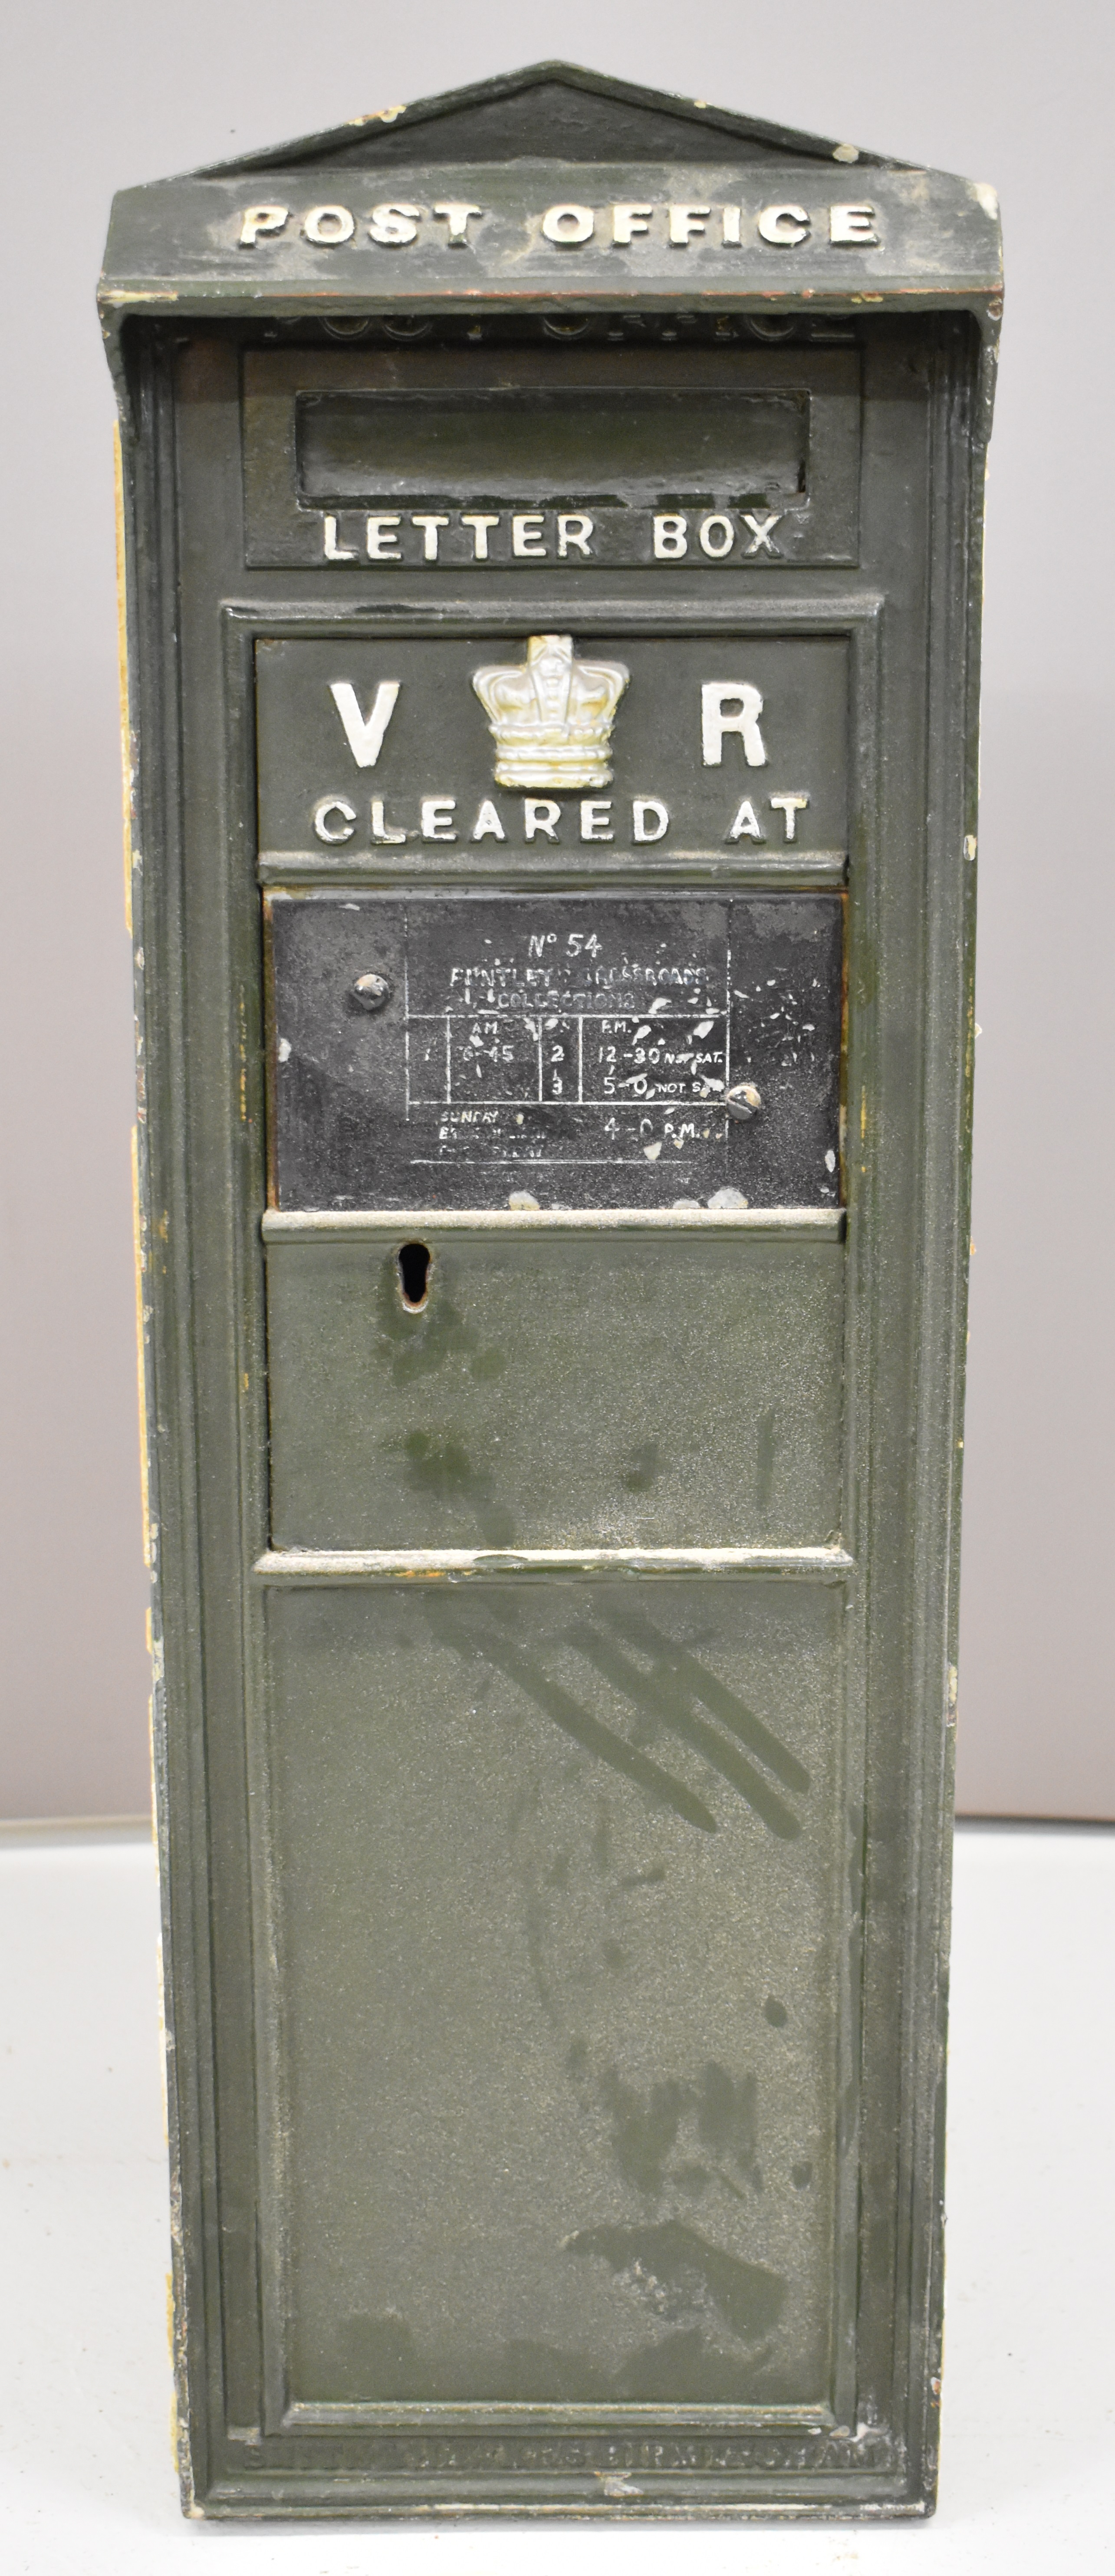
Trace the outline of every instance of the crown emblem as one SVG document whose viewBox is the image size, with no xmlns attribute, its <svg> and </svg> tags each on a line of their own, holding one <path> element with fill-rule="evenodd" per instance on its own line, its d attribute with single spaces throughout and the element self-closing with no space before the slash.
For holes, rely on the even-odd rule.
<svg viewBox="0 0 1115 2576">
<path fill-rule="evenodd" d="M 543 634 L 527 638 L 525 663 L 480 668 L 473 674 L 473 686 L 484 707 L 497 748 L 495 780 L 507 788 L 574 788 L 607 785 L 612 777 L 609 762 L 613 716 L 630 674 L 619 662 L 576 660 L 571 635 Z"/>
</svg>

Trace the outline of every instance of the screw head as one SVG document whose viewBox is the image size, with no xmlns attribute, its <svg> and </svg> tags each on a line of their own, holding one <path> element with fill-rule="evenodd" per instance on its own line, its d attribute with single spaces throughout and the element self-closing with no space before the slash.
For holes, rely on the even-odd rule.
<svg viewBox="0 0 1115 2576">
<path fill-rule="evenodd" d="M 382 1010 L 390 999 L 392 990 L 390 979 L 380 970 L 369 970 L 357 978 L 352 988 L 353 997 L 359 1008 L 370 1014 Z"/>
<path fill-rule="evenodd" d="M 762 1108 L 761 1095 L 756 1085 L 748 1080 L 732 1087 L 725 1095 L 725 1107 L 730 1117 L 737 1120 L 749 1120 Z"/>
</svg>

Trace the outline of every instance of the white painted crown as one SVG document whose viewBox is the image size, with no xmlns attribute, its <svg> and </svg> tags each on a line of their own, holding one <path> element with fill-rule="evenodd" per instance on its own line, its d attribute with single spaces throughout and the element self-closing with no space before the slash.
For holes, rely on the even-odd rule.
<svg viewBox="0 0 1115 2576">
<path fill-rule="evenodd" d="M 613 718 L 630 673 L 621 663 L 577 660 L 570 635 L 546 634 L 528 637 L 524 663 L 484 667 L 473 674 L 473 685 L 485 709 L 496 745 L 495 780 L 506 787 L 571 789 L 609 784 L 612 775 L 609 763 Z"/>
</svg>

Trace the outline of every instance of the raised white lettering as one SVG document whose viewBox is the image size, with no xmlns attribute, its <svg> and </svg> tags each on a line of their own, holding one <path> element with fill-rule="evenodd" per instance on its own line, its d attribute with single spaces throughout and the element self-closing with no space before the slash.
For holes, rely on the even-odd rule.
<svg viewBox="0 0 1115 2576">
<path fill-rule="evenodd" d="M 650 204 L 617 204 L 612 208 L 613 222 L 613 240 L 618 245 L 629 246 L 635 237 L 647 234 L 653 209 Z"/>
<path fill-rule="evenodd" d="M 633 823 L 633 838 L 635 842 L 643 844 L 656 842 L 664 836 L 669 824 L 669 811 L 660 799 L 648 796 L 634 798 L 632 807 Z"/>
<path fill-rule="evenodd" d="M 784 823 L 784 834 L 786 842 L 794 842 L 796 838 L 796 821 L 797 813 L 806 809 L 810 801 L 807 793 L 773 794 L 767 799 L 772 808 L 782 812 Z"/>
<path fill-rule="evenodd" d="M 335 515 L 325 514 L 323 523 L 324 545 L 323 549 L 325 559 L 331 561 L 356 561 L 356 553 L 354 549 L 339 546 L 337 542 L 337 519 Z"/>
<path fill-rule="evenodd" d="M 687 518 L 681 514 L 659 514 L 653 518 L 653 551 L 656 559 L 667 560 L 683 557 L 687 552 Z"/>
<path fill-rule="evenodd" d="M 330 844 L 345 842 L 351 838 L 356 819 L 355 810 L 345 798 L 334 796 L 322 799 L 315 808 L 313 818 L 315 834 L 323 843 Z M 331 828 L 330 817 L 341 816 L 340 828 Z"/>
<path fill-rule="evenodd" d="M 351 212 L 342 205 L 327 204 L 313 207 L 306 215 L 303 224 L 303 235 L 313 243 L 324 246 L 334 246 L 351 240 L 355 232 L 355 220 Z"/>
<path fill-rule="evenodd" d="M 775 556 L 777 551 L 772 542 L 772 532 L 783 514 L 779 512 L 760 514 L 745 511 L 742 515 L 745 525 L 752 533 L 752 541 L 745 549 L 747 556 L 754 556 L 764 551 Z"/>
<path fill-rule="evenodd" d="M 546 548 L 542 535 L 544 522 L 542 513 L 514 514 L 511 522 L 513 555 L 520 559 L 536 559 L 545 557 Z"/>
<path fill-rule="evenodd" d="M 483 210 L 476 205 L 450 201 L 434 205 L 432 210 L 435 217 L 446 221 L 448 229 L 447 236 L 448 246 L 468 246 L 467 225 L 470 218 L 479 218 Z"/>
<path fill-rule="evenodd" d="M 471 838 L 476 843 L 486 837 L 493 837 L 503 842 L 506 837 L 497 809 L 492 801 L 486 799 L 480 805 Z"/>
<path fill-rule="evenodd" d="M 289 208 L 276 204 L 259 204 L 244 211 L 239 238 L 241 246 L 254 247 L 260 237 L 274 236 L 283 230 L 289 219 Z"/>
<path fill-rule="evenodd" d="M 681 204 L 671 204 L 668 209 L 668 241 L 673 246 L 686 247 L 691 238 L 703 236 L 706 224 L 711 212 L 710 207 Z"/>
<path fill-rule="evenodd" d="M 758 229 L 761 239 L 772 246 L 785 247 L 794 246 L 806 238 L 810 229 L 810 215 L 799 205 L 790 203 L 765 207 L 758 216 Z"/>
<path fill-rule="evenodd" d="M 526 841 L 532 841 L 540 832 L 551 842 L 557 839 L 556 827 L 560 819 L 561 806 L 552 800 L 526 798 L 524 802 L 524 828 Z"/>
<path fill-rule="evenodd" d="M 864 247 L 878 244 L 879 237 L 875 227 L 875 209 L 871 204 L 832 204 L 829 211 L 829 228 L 830 242 L 835 245 Z"/>
<path fill-rule="evenodd" d="M 547 209 L 542 218 L 541 228 L 544 238 L 557 246 L 570 247 L 578 246 L 592 238 L 594 230 L 594 215 L 592 209 L 578 204 L 558 204 Z"/>
<path fill-rule="evenodd" d="M 473 532 L 474 560 L 489 561 L 488 532 L 499 525 L 499 514 L 491 515 L 471 513 L 461 515 L 461 526 L 470 528 Z"/>
<path fill-rule="evenodd" d="M 611 829 L 611 801 L 587 799 L 580 802 L 580 828 L 582 841 L 610 841 L 615 837 Z"/>
<path fill-rule="evenodd" d="M 746 765 L 755 767 L 766 765 L 767 756 L 759 726 L 764 701 L 761 692 L 752 684 L 712 681 L 702 684 L 702 750 L 704 766 L 719 766 L 722 762 L 724 737 L 730 733 L 742 736 Z"/>
<path fill-rule="evenodd" d="M 407 836 L 404 829 L 389 827 L 385 820 L 385 804 L 383 798 L 373 798 L 371 802 L 371 827 L 373 840 L 379 844 L 403 844 Z"/>
<path fill-rule="evenodd" d="M 423 531 L 423 553 L 425 561 L 436 561 L 438 557 L 438 530 L 450 524 L 448 516 L 428 513 L 411 514 L 411 524 Z"/>
<path fill-rule="evenodd" d="M 742 210 L 739 205 L 725 205 L 722 210 L 722 241 L 727 246 L 739 246 L 741 242 L 741 220 Z"/>
<path fill-rule="evenodd" d="M 366 549 L 369 559 L 375 561 L 395 561 L 400 559 L 398 541 L 394 533 L 400 523 L 400 514 L 371 514 L 366 521 Z"/>
<path fill-rule="evenodd" d="M 413 242 L 416 237 L 422 209 L 417 206 L 406 204 L 381 204 L 374 207 L 368 221 L 368 228 L 371 239 L 380 246 L 399 246 Z"/>
<path fill-rule="evenodd" d="M 454 797 L 423 798 L 420 809 L 421 832 L 424 839 L 432 841 L 455 841 L 457 837 L 453 824 L 456 802 Z"/>
<path fill-rule="evenodd" d="M 746 797 L 740 804 L 726 837 L 729 841 L 737 842 L 744 837 L 761 842 L 766 838 L 762 831 L 752 801 Z"/>
<path fill-rule="evenodd" d="M 721 559 L 731 552 L 735 542 L 735 530 L 732 522 L 725 514 L 713 514 L 702 520 L 699 530 L 699 540 L 703 552 L 713 560 Z"/>
<path fill-rule="evenodd" d="M 588 558 L 591 552 L 590 541 L 595 526 L 592 517 L 582 514 L 559 514 L 557 519 L 558 551 L 559 559 L 565 559 L 571 547 L 576 547 L 582 556 Z"/>
<path fill-rule="evenodd" d="M 330 692 L 341 720 L 349 747 L 359 767 L 374 768 L 398 698 L 401 684 L 396 680 L 387 680 L 378 684 L 367 719 L 362 716 L 355 689 L 348 680 L 330 683 Z"/>
</svg>

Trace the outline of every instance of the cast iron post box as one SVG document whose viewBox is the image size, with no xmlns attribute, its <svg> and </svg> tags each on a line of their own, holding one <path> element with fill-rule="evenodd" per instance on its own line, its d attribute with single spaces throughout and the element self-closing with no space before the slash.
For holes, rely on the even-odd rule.
<svg viewBox="0 0 1115 2576">
<path fill-rule="evenodd" d="M 965 1281 L 982 482 L 1000 287 L 996 205 L 990 189 L 550 65 L 117 199 L 101 300 L 122 415 L 131 831 L 142 1093 L 138 1164 L 156 1666 L 154 1734 L 165 1914 L 181 2475 L 191 2512 L 923 2515 L 933 2500 L 940 2354 L 943 2032 Z"/>
</svg>

